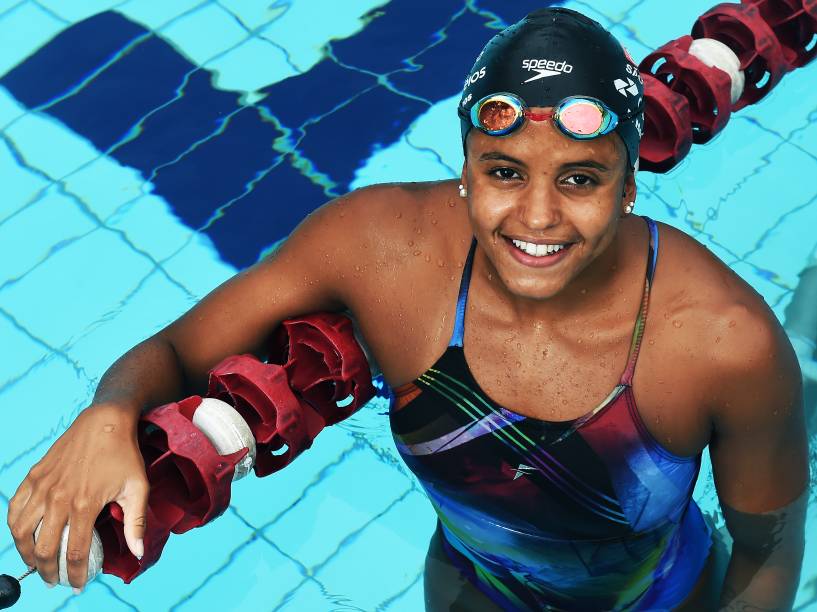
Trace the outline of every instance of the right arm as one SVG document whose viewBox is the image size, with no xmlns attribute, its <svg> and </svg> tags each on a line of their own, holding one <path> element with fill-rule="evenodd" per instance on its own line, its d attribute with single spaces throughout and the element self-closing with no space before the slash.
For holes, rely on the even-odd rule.
<svg viewBox="0 0 817 612">
<path fill-rule="evenodd" d="M 133 555 L 142 556 L 148 485 L 136 438 L 138 418 L 145 409 L 206 392 L 209 369 L 229 355 L 251 353 L 264 360 L 264 344 L 271 332 L 286 318 L 313 312 L 344 310 L 343 280 L 366 253 L 355 247 L 357 235 L 369 225 L 363 222 L 376 190 L 370 188 L 328 203 L 307 217 L 276 252 L 225 282 L 172 324 L 128 351 L 104 373 L 92 402 L 27 475 L 8 505 L 8 524 L 20 555 L 29 566 L 36 567 L 43 579 L 52 585 L 58 581 L 57 556 L 64 524 L 71 522 L 67 556 L 69 581 L 75 589 L 84 587 L 93 524 L 106 503 L 114 501 L 123 506 L 126 540 Z M 35 546 L 33 533 L 42 519 L 42 529 Z"/>
</svg>

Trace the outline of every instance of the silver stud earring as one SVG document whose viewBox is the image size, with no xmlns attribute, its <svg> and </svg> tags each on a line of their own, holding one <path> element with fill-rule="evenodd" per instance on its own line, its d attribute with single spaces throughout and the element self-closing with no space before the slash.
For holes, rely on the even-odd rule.
<svg viewBox="0 0 817 612">
<path fill-rule="evenodd" d="M 462 198 L 467 198 L 467 190 L 461 183 L 459 186 L 459 196 Z"/>
<path fill-rule="evenodd" d="M 634 207 L 634 202 L 630 202 L 624 207 L 624 211 L 626 214 L 630 214 L 632 211 Z"/>
</svg>

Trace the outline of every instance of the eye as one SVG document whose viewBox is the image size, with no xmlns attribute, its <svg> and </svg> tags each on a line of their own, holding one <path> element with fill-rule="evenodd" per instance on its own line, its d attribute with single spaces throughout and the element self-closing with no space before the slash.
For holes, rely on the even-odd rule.
<svg viewBox="0 0 817 612">
<path fill-rule="evenodd" d="M 581 174 L 575 174 L 567 177 L 567 181 L 574 178 L 574 181 L 567 183 L 575 187 L 582 188 L 587 188 L 593 186 L 596 182 L 593 178 L 587 175 Z"/>
<path fill-rule="evenodd" d="M 488 173 L 502 181 L 507 182 L 514 180 L 516 178 L 521 178 L 518 172 L 511 168 L 507 167 L 501 167 L 495 168 Z"/>
</svg>

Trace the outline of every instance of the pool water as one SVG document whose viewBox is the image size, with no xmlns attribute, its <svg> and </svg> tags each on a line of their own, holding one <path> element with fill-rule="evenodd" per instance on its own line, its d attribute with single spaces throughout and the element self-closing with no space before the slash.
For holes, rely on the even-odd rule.
<svg viewBox="0 0 817 612">
<path fill-rule="evenodd" d="M 91 398 L 100 376 L 118 356 L 180 315 L 214 287 L 271 250 L 311 209 L 358 186 L 397 180 L 432 180 L 457 176 L 462 161 L 455 109 L 463 78 L 482 45 L 496 30 L 548 2 L 485 0 L 205 0 L 71 0 L 0 0 L 0 445 L 0 515 L 21 479 Z M 262 481 L 250 477 L 234 485 L 231 508 L 214 523 L 170 540 L 159 564 L 129 585 L 103 575 L 78 596 L 63 588 L 47 589 L 35 576 L 25 582 L 19 610 L 379 610 L 414 612 L 422 609 L 422 560 L 436 520 L 429 503 L 398 457 L 389 433 L 385 399 L 379 397 L 349 420 L 322 432 L 312 448 L 285 470 Z M 668 175 L 640 174 L 637 211 L 684 230 L 703 243 L 759 291 L 781 319 L 800 272 L 817 242 L 817 96 L 817 62 L 788 75 L 766 99 L 734 115 L 724 132 L 705 146 L 695 146 L 686 160 Z M 716 1 L 590 0 L 565 2 L 609 27 L 637 59 L 683 33 Z M 808 545 L 796 610 L 817 609 L 817 547 Z M 19 574 L 24 569 L 5 526 L 0 529 L 0 572 Z M 705 512 L 719 516 L 707 461 L 694 494 Z M 811 499 L 807 541 L 817 541 L 815 506 Z"/>
</svg>

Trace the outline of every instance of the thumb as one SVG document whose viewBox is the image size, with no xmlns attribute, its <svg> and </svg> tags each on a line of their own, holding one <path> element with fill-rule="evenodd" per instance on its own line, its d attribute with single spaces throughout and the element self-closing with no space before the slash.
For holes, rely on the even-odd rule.
<svg viewBox="0 0 817 612">
<path fill-rule="evenodd" d="M 143 539 L 145 534 L 149 487 L 146 482 L 139 482 L 129 481 L 124 488 L 122 493 L 116 501 L 122 508 L 123 512 L 124 534 L 127 545 L 132 554 L 141 560 L 144 554 L 144 546 Z"/>
</svg>

